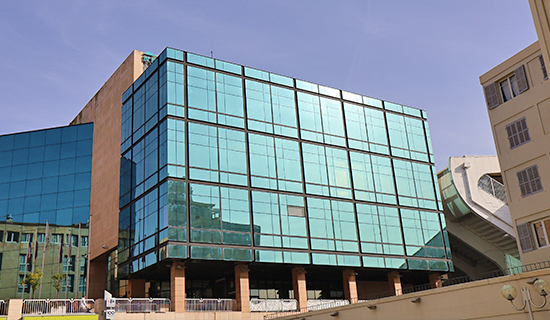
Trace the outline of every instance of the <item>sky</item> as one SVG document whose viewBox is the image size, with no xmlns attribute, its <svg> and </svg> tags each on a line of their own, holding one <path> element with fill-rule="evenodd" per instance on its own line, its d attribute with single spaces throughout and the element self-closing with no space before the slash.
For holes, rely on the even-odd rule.
<svg viewBox="0 0 550 320">
<path fill-rule="evenodd" d="M 479 76 L 537 40 L 536 34 L 527 0 L 342 0 L 295 0 L 261 1 L 257 0 L 163 1 L 30 1 L 0 1 L 0 135 L 66 125 L 72 120 L 133 49 L 159 54 L 166 47 L 172 47 L 224 60 L 308 81 L 426 110 L 438 171 L 446 167 L 450 156 L 496 154 Z"/>
</svg>

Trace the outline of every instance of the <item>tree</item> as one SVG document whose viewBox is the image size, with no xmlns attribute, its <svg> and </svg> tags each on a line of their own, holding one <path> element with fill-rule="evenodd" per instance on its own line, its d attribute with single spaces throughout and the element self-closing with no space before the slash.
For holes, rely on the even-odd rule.
<svg viewBox="0 0 550 320">
<path fill-rule="evenodd" d="M 24 279 L 19 283 L 22 285 L 28 285 L 31 287 L 32 291 L 32 297 L 33 299 L 37 288 L 39 287 L 42 279 L 43 273 L 40 269 L 39 267 L 35 272 L 29 273 L 27 274 L 25 279 Z"/>
<path fill-rule="evenodd" d="M 56 291 L 56 299 L 59 298 L 59 293 L 61 290 L 63 282 L 66 276 L 66 274 L 58 273 L 54 274 L 51 277 L 53 281 L 52 285 Z"/>
</svg>

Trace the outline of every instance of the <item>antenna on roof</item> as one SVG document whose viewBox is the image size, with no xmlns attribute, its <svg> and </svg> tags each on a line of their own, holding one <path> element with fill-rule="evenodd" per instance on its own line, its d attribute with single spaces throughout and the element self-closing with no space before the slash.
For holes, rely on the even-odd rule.
<svg viewBox="0 0 550 320">
<path fill-rule="evenodd" d="M 211 58 L 213 58 L 213 51 L 211 51 Z"/>
</svg>

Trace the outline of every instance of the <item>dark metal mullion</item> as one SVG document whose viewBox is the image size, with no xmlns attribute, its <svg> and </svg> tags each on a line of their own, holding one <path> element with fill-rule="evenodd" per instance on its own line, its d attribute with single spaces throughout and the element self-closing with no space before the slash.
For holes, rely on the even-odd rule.
<svg viewBox="0 0 550 320">
<path fill-rule="evenodd" d="M 186 249 L 187 257 L 191 256 L 190 248 L 191 242 L 190 236 L 191 230 L 191 202 L 192 198 L 191 191 L 191 186 L 189 180 L 190 168 L 189 153 L 190 155 L 189 130 L 189 109 L 188 98 L 189 94 L 188 85 L 188 73 L 187 52 L 184 55 L 184 109 L 185 107 L 184 114 L 185 118 L 184 122 L 185 152 L 185 174 L 184 181 L 188 183 L 185 184 L 186 204 L 186 240 L 187 244 Z"/>
<path fill-rule="evenodd" d="M 318 94 L 316 96 L 318 103 L 318 107 L 321 124 L 320 122 L 321 128 L 321 135 L 323 139 L 323 145 L 322 145 L 324 152 L 325 163 L 325 167 L 327 178 L 328 196 L 331 197 L 331 188 L 330 173 L 328 160 L 327 151 L 325 140 L 325 135 L 323 119 L 323 115 L 321 102 L 321 98 Z M 328 240 L 332 240 L 335 246 L 335 251 L 337 251 L 336 248 L 335 221 L 332 206 L 332 199 L 327 201 L 329 201 L 330 214 L 332 227 L 333 236 L 332 234 L 332 239 L 326 239 Z"/>
<path fill-rule="evenodd" d="M 440 211 L 439 204 L 438 195 L 440 191 L 438 190 L 437 189 L 438 183 L 437 178 L 437 174 L 434 175 L 433 169 L 435 166 L 435 164 L 432 164 L 430 158 L 430 150 L 429 146 L 427 133 L 426 126 L 427 121 L 422 120 L 422 125 L 424 133 L 424 138 L 426 146 L 428 158 L 428 163 L 430 163 L 429 167 L 430 167 L 431 178 L 432 182 L 432 186 L 434 193 L 436 205 L 436 210 Z"/>
<path fill-rule="evenodd" d="M 302 175 L 302 195 L 304 203 L 304 207 L 306 227 L 306 231 L 308 246 L 308 253 L 310 264 L 312 264 L 311 243 L 311 237 L 309 219 L 309 213 L 306 192 L 305 164 L 304 155 L 302 146 L 301 127 L 299 113 L 299 107 L 298 92 L 296 86 L 296 81 L 297 80 L 293 79 L 294 89 L 295 108 L 296 118 L 296 125 L 298 136 L 298 142 Z"/>
<path fill-rule="evenodd" d="M 361 246 L 360 231 L 358 217 L 357 205 L 357 201 L 355 195 L 355 186 L 353 176 L 353 172 L 351 160 L 351 150 L 349 146 L 349 139 L 347 129 L 345 110 L 343 100 L 339 100 L 340 108 L 342 113 L 342 117 L 344 132 L 344 136 L 346 140 L 346 148 L 347 148 L 346 152 L 348 159 L 348 166 L 349 176 L 351 187 L 351 196 L 352 196 L 355 224 L 356 234 L 357 238 L 356 242 L 358 246 L 358 253 L 360 254 L 362 253 Z M 362 260 L 359 265 L 363 266 Z M 368 131 L 367 136 L 368 138 Z"/>
<path fill-rule="evenodd" d="M 405 259 L 407 256 L 405 240 L 402 218 L 401 213 L 401 209 L 399 199 L 399 195 L 397 186 L 397 182 L 394 165 L 394 158 L 391 151 L 391 146 L 392 148 L 389 131 L 388 120 L 385 111 L 384 114 L 384 119 L 386 130 L 386 132 L 390 154 L 391 166 L 394 184 L 395 196 L 397 203 L 398 215 L 400 224 L 400 228 Z M 407 259 L 405 263 L 408 270 L 408 264 Z"/>
<path fill-rule="evenodd" d="M 242 76 L 241 79 L 242 86 L 243 108 L 243 114 L 245 141 L 245 147 L 247 166 L 247 188 L 248 200 L 249 218 L 250 224 L 249 222 L 251 241 L 251 249 L 254 249 L 256 245 L 255 240 L 255 235 L 253 225 L 254 225 L 252 189 L 250 164 L 251 166 L 250 153 L 249 139 L 248 120 L 248 105 L 246 97 L 246 78 Z M 252 256 L 252 261 L 255 261 L 255 250 Z M 244 67 L 241 66 L 241 72 L 244 76 Z"/>
</svg>

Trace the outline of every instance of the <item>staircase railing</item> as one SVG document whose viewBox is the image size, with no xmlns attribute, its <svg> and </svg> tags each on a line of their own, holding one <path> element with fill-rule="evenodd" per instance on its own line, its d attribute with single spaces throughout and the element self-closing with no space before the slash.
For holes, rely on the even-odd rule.
<svg viewBox="0 0 550 320">
<path fill-rule="evenodd" d="M 495 179 L 486 174 L 478 180 L 478 187 L 484 191 L 492 195 L 503 202 L 507 203 L 507 198 L 505 189 L 504 185 Z"/>
</svg>

